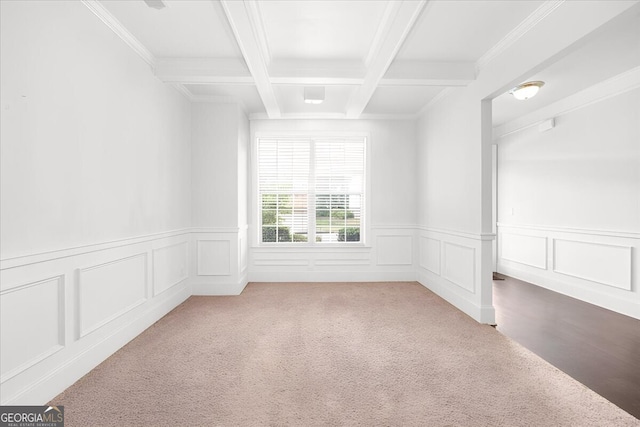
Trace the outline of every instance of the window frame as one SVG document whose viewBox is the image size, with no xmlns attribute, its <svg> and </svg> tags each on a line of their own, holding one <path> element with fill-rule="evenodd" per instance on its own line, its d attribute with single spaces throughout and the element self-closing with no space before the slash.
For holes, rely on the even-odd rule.
<svg viewBox="0 0 640 427">
<path fill-rule="evenodd" d="M 312 132 L 284 132 L 256 132 L 252 139 L 250 171 L 252 175 L 252 187 L 250 193 L 251 215 L 252 231 L 251 235 L 252 247 L 280 249 L 293 248 L 312 248 L 316 250 L 327 248 L 362 248 L 369 247 L 371 202 L 370 179 L 370 159 L 371 141 L 369 132 L 328 132 L 324 131 Z M 260 139 L 296 139 L 319 140 L 347 138 L 362 138 L 364 142 L 364 184 L 363 193 L 364 203 L 362 209 L 360 223 L 360 241 L 352 242 L 317 243 L 314 239 L 310 239 L 306 242 L 262 242 L 262 226 L 261 207 L 259 189 L 259 169 L 258 148 Z M 315 212 L 308 217 L 309 230 L 313 230 L 314 237 L 316 228 L 315 199 L 309 206 L 309 212 Z M 309 194 L 315 194 L 315 188 L 309 187 Z M 314 184 L 314 179 L 310 178 L 310 185 Z M 310 156 L 314 156 L 313 148 Z"/>
</svg>

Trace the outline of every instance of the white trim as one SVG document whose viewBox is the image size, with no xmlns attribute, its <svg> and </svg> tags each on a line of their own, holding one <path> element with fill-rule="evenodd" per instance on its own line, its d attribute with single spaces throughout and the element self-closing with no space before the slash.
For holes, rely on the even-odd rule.
<svg viewBox="0 0 640 427">
<path fill-rule="evenodd" d="M 292 282 L 310 283 L 327 282 L 380 282 L 403 281 L 415 281 L 416 277 L 415 270 L 405 268 L 405 266 L 399 266 L 396 270 L 388 271 L 371 271 L 369 266 L 359 266 L 367 270 L 345 271 L 338 271 L 330 266 L 325 266 L 330 270 L 320 271 L 295 271 L 291 269 L 286 270 L 264 271 L 254 271 L 249 274 L 249 282 L 281 282 L 285 283 Z"/>
<path fill-rule="evenodd" d="M 20 291 L 32 287 L 43 285 L 49 283 L 55 283 L 57 287 L 58 315 L 58 340 L 57 344 L 21 364 L 7 372 L 3 373 L 0 377 L 0 384 L 1 384 L 32 367 L 65 348 L 65 343 L 67 334 L 66 327 L 66 316 L 65 285 L 65 275 L 63 274 L 16 286 L 0 291 L 0 296 Z"/>
<path fill-rule="evenodd" d="M 476 291 L 476 248 L 448 241 L 442 241 L 441 246 L 441 255 L 440 259 L 442 264 L 440 268 L 441 272 L 438 276 L 457 286 L 465 291 L 475 295 Z M 462 283 L 447 275 L 448 268 L 442 268 L 447 266 L 448 257 L 447 256 L 447 246 L 453 246 L 467 250 L 471 250 L 473 263 L 472 268 L 473 273 L 472 277 L 472 281 L 469 287 Z"/>
<path fill-rule="evenodd" d="M 244 274 L 241 278 L 239 282 L 235 283 L 230 282 L 228 283 L 203 283 L 193 284 L 191 295 L 194 296 L 236 296 L 242 293 L 248 283 L 247 274 Z"/>
<path fill-rule="evenodd" d="M 414 118 L 420 118 L 425 114 L 427 110 L 434 106 L 449 95 L 453 91 L 454 87 L 446 87 L 435 95 L 432 99 L 421 108 L 418 112 L 414 114 Z"/>
<path fill-rule="evenodd" d="M 398 9 L 394 2 L 388 2 L 383 13 L 379 23 L 368 53 L 364 62 L 365 68 L 369 68 L 375 58 L 380 52 L 383 42 L 389 34 L 391 21 L 398 14 Z"/>
<path fill-rule="evenodd" d="M 547 0 L 517 26 L 512 30 L 481 57 L 477 60 L 476 65 L 477 75 L 489 63 L 502 54 L 512 46 L 519 40 L 556 9 L 563 4 L 565 0 Z"/>
<path fill-rule="evenodd" d="M 512 262 L 524 265 L 543 270 L 548 270 L 548 240 L 547 236 L 541 236 L 515 233 L 501 232 L 501 239 L 499 247 L 500 251 L 499 258 Z M 533 239 L 544 239 L 544 261 L 542 265 L 538 265 L 508 257 L 504 255 L 503 250 L 504 246 L 504 235 L 526 237 Z"/>
<path fill-rule="evenodd" d="M 401 229 L 412 230 L 412 231 L 418 229 L 418 225 L 412 224 L 373 224 L 370 226 L 372 230 L 375 229 L 390 229 L 397 230 Z"/>
<path fill-rule="evenodd" d="M 149 273 L 148 269 L 149 261 L 147 251 L 120 258 L 88 267 L 76 269 L 76 277 L 75 284 L 77 323 L 76 321 L 77 330 L 76 339 L 80 339 L 101 328 L 109 323 L 148 301 L 147 294 Z M 82 316 L 82 298 L 84 293 L 83 286 L 82 273 L 136 258 L 142 257 L 144 261 L 144 268 L 143 297 L 122 308 L 108 317 L 93 325 L 85 328 Z"/>
<path fill-rule="evenodd" d="M 241 99 L 237 97 L 231 96 L 203 95 L 192 95 L 191 101 L 194 103 L 203 103 L 226 104 L 233 104 L 238 106 L 246 116 L 248 114 L 248 110 L 245 103 Z"/>
<path fill-rule="evenodd" d="M 172 86 L 185 97 L 188 101 L 193 102 L 194 100 L 194 96 L 191 92 L 184 84 L 180 83 L 174 83 Z"/>
<path fill-rule="evenodd" d="M 248 226 L 244 225 L 246 226 L 240 227 L 195 227 L 190 230 L 191 233 L 237 233 L 243 230 L 246 230 Z"/>
<path fill-rule="evenodd" d="M 512 228 L 527 229 L 539 231 L 547 231 L 567 233 L 578 234 L 594 235 L 635 239 L 640 239 L 640 232 L 606 230 L 592 229 L 586 229 L 558 226 L 548 226 L 525 224 L 510 224 L 498 222 L 497 224 L 498 228 Z"/>
<path fill-rule="evenodd" d="M 390 121 L 397 120 L 413 120 L 417 117 L 415 113 L 398 114 L 388 114 L 368 113 L 364 113 L 359 116 L 359 119 L 364 120 L 392 120 Z"/>
<path fill-rule="evenodd" d="M 564 281 L 557 278 L 539 274 L 507 265 L 503 263 L 499 263 L 498 268 L 498 273 L 504 274 L 517 279 L 536 284 L 538 286 L 601 307 L 633 318 L 640 319 L 640 302 L 635 298 L 629 298 L 628 292 L 623 296 L 607 293 L 602 290 L 595 287 L 587 288 Z M 616 289 L 624 293 L 623 289 L 606 286 L 602 286 L 603 289 Z"/>
<path fill-rule="evenodd" d="M 331 248 L 335 249 L 350 248 L 356 249 L 361 248 L 366 248 L 370 246 L 369 240 L 372 234 L 369 219 L 371 208 L 370 196 L 371 192 L 370 166 L 371 162 L 371 133 L 364 131 L 347 131 L 343 132 L 323 131 L 268 131 L 255 133 L 251 142 L 251 168 L 252 182 L 250 198 L 253 202 L 250 214 L 252 222 L 255 226 L 249 238 L 249 247 L 253 249 L 266 249 L 270 251 L 289 247 L 293 250 L 311 249 L 315 251 L 321 248 Z M 304 243 L 279 243 L 269 244 L 260 242 L 261 229 L 260 206 L 257 202 L 259 189 L 258 160 L 258 140 L 263 139 L 287 139 L 287 138 L 312 140 L 319 139 L 342 138 L 363 138 L 365 143 L 364 152 L 365 159 L 364 176 L 365 187 L 363 191 L 364 203 L 360 222 L 361 238 L 360 242 L 336 244 L 316 244 L 315 240 Z M 309 221 L 310 229 L 316 225 Z M 308 237 L 314 238 L 315 234 Z"/>
<path fill-rule="evenodd" d="M 156 59 L 155 74 L 158 79 L 166 83 L 201 84 L 223 84 L 246 85 L 253 85 L 254 81 L 243 59 L 239 58 L 190 58 L 160 57 Z"/>
<path fill-rule="evenodd" d="M 142 311 L 140 315 L 118 328 L 100 340 L 74 356 L 42 378 L 28 385 L 7 400 L 0 402 L 3 405 L 17 405 L 32 404 L 36 402 L 47 402 L 78 380 L 154 323 L 163 317 L 174 308 L 186 300 L 191 294 L 189 286 L 175 288 L 173 294 L 161 297 L 162 301 L 154 300 L 146 310 Z"/>
<path fill-rule="evenodd" d="M 286 113 L 276 118 L 271 118 L 265 113 L 252 113 L 248 116 L 250 121 L 257 120 L 268 120 L 266 119 L 277 120 L 353 120 L 343 113 Z M 364 113 L 358 117 L 362 120 L 413 120 L 417 117 L 416 113 L 398 114 L 386 114 Z"/>
<path fill-rule="evenodd" d="M 380 26 L 384 27 L 379 30 L 375 37 L 371 51 L 367 56 L 368 64 L 362 85 L 358 86 L 349 100 L 347 108 L 347 118 L 358 118 L 369 102 L 378 85 L 394 59 L 428 0 L 420 0 L 410 2 L 390 2 L 385 11 L 385 19 Z"/>
<path fill-rule="evenodd" d="M 182 241 L 179 242 L 160 247 L 161 248 L 153 248 L 151 251 L 151 267 L 150 271 L 152 279 L 151 280 L 152 293 L 151 297 L 155 297 L 167 291 L 173 287 L 189 279 L 189 245 L 190 241 Z M 163 290 L 158 293 L 156 287 L 157 283 L 155 275 L 156 258 L 156 254 L 160 251 L 169 249 L 178 246 L 185 246 L 185 252 L 184 252 L 186 264 L 185 265 L 185 271 L 184 275 L 179 278 L 173 283 Z"/>
<path fill-rule="evenodd" d="M 264 27 L 263 14 L 261 7 L 260 2 L 255 0 L 246 0 L 245 2 L 253 30 L 264 61 L 267 65 L 270 64 L 272 58 L 269 46 L 266 32 Z"/>
<path fill-rule="evenodd" d="M 480 233 L 476 234 L 474 233 L 464 232 L 452 230 L 440 229 L 432 228 L 424 226 L 418 226 L 418 229 L 422 231 L 433 233 L 445 234 L 475 240 L 490 241 L 496 239 L 496 234 L 492 233 Z"/>
<path fill-rule="evenodd" d="M 130 32 L 124 27 L 120 21 L 116 18 L 97 0 L 81 0 L 83 4 L 101 20 L 118 36 L 137 54 L 148 64 L 153 68 L 155 68 L 156 62 L 155 56 Z"/>
<path fill-rule="evenodd" d="M 632 292 L 633 281 L 632 277 L 633 263 L 633 246 L 628 246 L 618 245 L 607 243 L 579 240 L 574 240 L 559 238 L 551 238 L 553 250 L 552 267 L 553 272 L 592 282 L 601 285 L 608 286 L 625 291 Z M 578 274 L 574 272 L 563 271 L 557 267 L 558 261 L 558 257 L 557 242 L 563 242 L 576 243 L 585 245 L 600 246 L 626 250 L 628 253 L 627 257 L 629 261 L 629 270 L 628 282 L 625 281 L 623 286 L 613 283 L 610 281 L 602 281 L 590 276 Z"/>
<path fill-rule="evenodd" d="M 191 233 L 192 229 L 187 228 L 176 230 L 156 233 L 107 241 L 91 244 L 58 249 L 32 254 L 21 255 L 0 260 L 0 270 L 6 270 L 31 264 L 63 258 L 125 246 L 142 243 L 155 240 L 178 236 Z"/>
<path fill-rule="evenodd" d="M 222 6 L 230 26 L 232 30 L 247 66 L 254 80 L 257 89 L 269 118 L 275 118 L 280 117 L 281 113 L 275 93 L 269 77 L 268 69 L 254 23 L 251 8 L 247 3 L 234 0 L 219 0 Z"/>
<path fill-rule="evenodd" d="M 480 306 L 454 290 L 457 289 L 471 296 L 467 289 L 458 287 L 454 288 L 447 286 L 448 280 L 434 274 L 424 268 L 425 271 L 418 271 L 417 276 L 417 280 L 421 285 L 430 290 L 447 301 L 457 309 L 463 312 L 478 322 L 485 324 L 495 324 L 495 310 L 493 306 Z"/>
</svg>

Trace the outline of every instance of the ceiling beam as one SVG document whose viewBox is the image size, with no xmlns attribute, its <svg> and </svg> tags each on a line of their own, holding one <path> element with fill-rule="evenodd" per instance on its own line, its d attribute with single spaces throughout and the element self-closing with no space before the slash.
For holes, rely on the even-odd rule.
<svg viewBox="0 0 640 427">
<path fill-rule="evenodd" d="M 231 58 L 156 58 L 155 74 L 162 82 L 186 84 L 234 84 L 255 85 L 254 80 L 243 59 Z M 272 85 L 342 85 L 347 86 L 364 84 L 366 71 L 359 61 L 310 60 L 277 60 L 268 67 L 269 80 Z M 377 85 L 382 86 L 465 86 L 475 79 L 475 66 L 473 62 L 394 61 Z"/>
<path fill-rule="evenodd" d="M 257 89 L 269 117 L 276 118 L 281 115 L 280 108 L 273 88 L 271 84 L 267 68 L 268 52 L 264 52 L 264 45 L 259 36 L 255 35 L 261 32 L 255 26 L 259 19 L 255 15 L 259 10 L 254 1 L 220 0 L 239 47 L 242 53 L 248 69 L 252 76 Z"/>
<path fill-rule="evenodd" d="M 198 84 L 245 84 L 254 85 L 254 80 L 245 63 L 242 59 L 229 58 L 225 59 L 193 58 L 158 58 L 156 61 L 155 74 L 161 81 L 169 83 Z"/>
<path fill-rule="evenodd" d="M 465 86 L 472 82 L 476 77 L 475 73 L 476 67 L 474 62 L 443 62 L 421 61 L 394 61 L 389 67 L 383 78 L 379 81 L 379 86 Z"/>
<path fill-rule="evenodd" d="M 406 38 L 428 0 L 410 1 L 405 1 L 399 2 L 390 2 L 386 10 L 381 29 L 376 37 L 370 53 L 367 57 L 367 71 L 362 85 L 355 91 L 350 100 L 347 109 L 347 117 L 356 119 L 362 113 Z"/>
<path fill-rule="evenodd" d="M 289 85 L 360 85 L 364 82 L 365 69 L 360 61 L 334 60 L 278 60 L 272 62 L 269 67 L 270 80 L 272 84 Z"/>
</svg>

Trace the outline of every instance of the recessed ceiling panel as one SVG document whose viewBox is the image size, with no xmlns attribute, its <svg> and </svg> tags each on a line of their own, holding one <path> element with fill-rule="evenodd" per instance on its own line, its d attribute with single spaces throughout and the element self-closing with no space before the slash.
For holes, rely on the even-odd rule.
<svg viewBox="0 0 640 427">
<path fill-rule="evenodd" d="M 325 86 L 325 100 L 320 104 L 316 105 L 304 103 L 304 86 L 282 85 L 275 85 L 274 90 L 283 114 L 301 114 L 306 115 L 321 114 L 345 114 L 346 110 L 347 104 L 356 86 Z"/>
<path fill-rule="evenodd" d="M 380 24 L 388 2 L 384 1 L 268 1 L 258 2 L 262 17 L 271 57 L 275 59 L 336 59 L 365 60 Z"/>
<path fill-rule="evenodd" d="M 622 22 L 609 25 L 599 34 L 582 46 L 543 70 L 529 77 L 525 81 L 542 80 L 545 84 L 534 98 L 523 101 L 516 100 L 513 96 L 507 93 L 501 95 L 493 100 L 493 122 L 494 126 L 500 125 L 544 107 L 605 80 L 611 78 L 631 69 L 640 66 L 640 15 L 635 14 Z"/>
<path fill-rule="evenodd" d="M 148 49 L 157 57 L 186 57 L 243 58 L 241 54 L 222 8 L 218 1 L 184 0 L 164 0 L 166 7 L 159 10 L 148 7 L 143 0 L 102 0 L 101 3 Z"/>
<path fill-rule="evenodd" d="M 399 53 L 396 59 L 401 60 L 461 61 L 476 61 L 512 30 L 544 2 L 540 1 L 488 1 L 475 0 L 471 1 L 432 1 L 428 3 Z"/>
<path fill-rule="evenodd" d="M 375 92 L 364 111 L 364 114 L 387 115 L 411 115 L 416 113 L 420 110 L 439 93 L 445 88 L 438 86 L 383 86 L 377 88 Z"/>
<path fill-rule="evenodd" d="M 257 89 L 252 85 L 225 85 L 203 84 L 190 84 L 185 86 L 195 97 L 210 98 L 214 102 L 218 97 L 221 102 L 225 97 L 230 101 L 235 99 L 241 101 L 246 108 L 248 114 L 260 113 L 264 113 L 265 110 Z"/>
</svg>

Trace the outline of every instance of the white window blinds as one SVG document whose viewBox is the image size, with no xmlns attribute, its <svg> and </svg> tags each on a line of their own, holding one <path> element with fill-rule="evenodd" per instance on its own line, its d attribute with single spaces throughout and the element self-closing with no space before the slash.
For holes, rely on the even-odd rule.
<svg viewBox="0 0 640 427">
<path fill-rule="evenodd" d="M 258 139 L 258 177 L 259 215 L 262 243 L 304 243 L 313 244 L 361 242 L 365 194 L 365 137 L 353 138 L 307 139 L 263 138 Z"/>
</svg>

